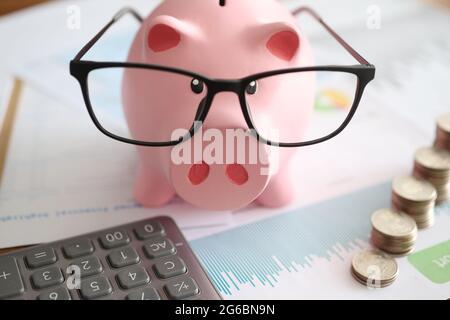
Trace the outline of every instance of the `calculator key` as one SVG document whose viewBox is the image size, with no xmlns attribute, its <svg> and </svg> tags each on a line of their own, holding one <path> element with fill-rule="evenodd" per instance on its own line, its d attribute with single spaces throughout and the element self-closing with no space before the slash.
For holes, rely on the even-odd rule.
<svg viewBox="0 0 450 320">
<path fill-rule="evenodd" d="M 166 284 L 164 288 L 168 295 L 172 299 L 183 299 L 197 295 L 200 291 L 198 286 L 195 281 L 195 280 L 189 277 L 185 277 L 170 281 Z"/>
<path fill-rule="evenodd" d="M 98 258 L 94 256 L 89 256 L 91 257 L 82 258 L 75 260 L 70 263 L 71 266 L 75 266 L 79 267 L 80 271 L 80 275 L 82 278 L 98 274 L 102 272 L 103 270 L 102 264 Z"/>
<path fill-rule="evenodd" d="M 81 281 L 81 286 L 80 290 L 81 294 L 84 299 L 94 299 L 108 295 L 112 293 L 112 288 L 110 283 L 108 279 L 103 276 L 93 278 L 84 280 Z"/>
<path fill-rule="evenodd" d="M 117 276 L 118 284 L 124 289 L 129 289 L 144 285 L 150 282 L 150 278 L 148 274 L 144 268 L 137 266 L 121 271 Z"/>
<path fill-rule="evenodd" d="M 126 245 L 130 242 L 130 239 L 128 235 L 125 231 L 121 230 L 117 230 L 115 231 L 107 232 L 101 235 L 99 239 L 102 246 L 106 249 L 110 249 L 115 248 Z"/>
<path fill-rule="evenodd" d="M 31 279 L 33 284 L 37 289 L 41 289 L 57 285 L 63 283 L 64 279 L 64 278 L 61 271 L 58 267 L 47 267 L 49 268 L 42 269 L 37 271 L 32 274 Z"/>
<path fill-rule="evenodd" d="M 155 271 L 159 278 L 165 279 L 177 276 L 186 273 L 187 269 L 185 264 L 183 260 L 176 256 L 162 258 L 155 263 L 153 267 Z"/>
<path fill-rule="evenodd" d="M 31 268 L 37 268 L 49 265 L 54 263 L 58 260 L 57 259 L 54 249 L 50 247 L 45 247 L 41 248 L 35 249 L 29 252 L 26 256 L 26 261 L 27 265 Z"/>
<path fill-rule="evenodd" d="M 72 299 L 68 291 L 65 287 L 59 287 L 52 290 L 50 290 L 39 295 L 38 298 L 40 300 L 72 300 Z"/>
<path fill-rule="evenodd" d="M 143 240 L 147 239 L 151 237 L 159 236 L 163 236 L 165 235 L 165 231 L 162 226 L 161 223 L 157 222 L 149 222 L 147 223 L 143 223 L 139 225 L 134 229 L 135 233 L 138 238 L 138 239 Z"/>
<path fill-rule="evenodd" d="M 108 259 L 110 263 L 113 268 L 120 268 L 139 263 L 140 259 L 135 249 L 130 247 L 125 247 L 125 248 L 118 250 L 114 251 L 110 254 L 108 255 Z"/>
<path fill-rule="evenodd" d="M 16 259 L 13 257 L 4 256 L 6 257 L 0 257 L 0 299 L 11 298 L 20 295 L 24 292 L 24 287 L 17 263 Z"/>
<path fill-rule="evenodd" d="M 70 259 L 76 258 L 88 255 L 94 252 L 94 248 L 90 240 L 88 239 L 80 239 L 63 246 L 63 250 L 66 257 Z"/>
<path fill-rule="evenodd" d="M 161 298 L 155 288 L 151 287 L 145 287 L 147 288 L 140 289 L 129 294 L 126 298 L 128 300 L 161 300 Z"/>
<path fill-rule="evenodd" d="M 169 239 L 165 238 L 158 237 L 158 238 L 153 239 L 146 242 L 144 246 L 144 250 L 148 258 L 152 259 L 164 256 L 170 255 L 176 253 L 176 251 L 175 247 L 172 242 Z"/>
</svg>

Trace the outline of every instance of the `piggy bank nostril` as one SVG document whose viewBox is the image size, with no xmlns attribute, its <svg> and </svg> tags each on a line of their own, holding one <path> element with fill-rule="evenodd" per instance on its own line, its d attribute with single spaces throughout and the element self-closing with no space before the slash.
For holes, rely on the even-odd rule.
<svg viewBox="0 0 450 320">
<path fill-rule="evenodd" d="M 205 181 L 209 175 L 209 171 L 210 171 L 209 165 L 203 162 L 202 164 L 196 164 L 192 165 L 189 171 L 188 177 L 191 184 L 195 186 L 199 185 Z"/>
<path fill-rule="evenodd" d="M 226 168 L 226 174 L 229 179 L 234 183 L 240 186 L 244 184 L 248 181 L 249 178 L 247 170 L 241 165 L 239 164 L 231 164 L 233 165 L 228 165 Z"/>
</svg>

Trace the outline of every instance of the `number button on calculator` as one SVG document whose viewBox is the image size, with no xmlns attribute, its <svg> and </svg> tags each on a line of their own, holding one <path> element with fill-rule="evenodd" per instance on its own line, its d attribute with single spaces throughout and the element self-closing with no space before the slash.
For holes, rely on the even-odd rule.
<svg viewBox="0 0 450 320">
<path fill-rule="evenodd" d="M 80 272 L 80 276 L 83 278 L 98 274 L 102 272 L 103 270 L 102 264 L 98 258 L 94 256 L 89 256 L 91 257 L 81 258 L 72 262 L 71 262 L 70 266 L 75 266 L 79 268 Z"/>
<path fill-rule="evenodd" d="M 108 279 L 104 276 L 101 276 L 89 279 L 82 280 L 81 285 L 81 295 L 86 299 L 94 299 L 108 295 L 112 293 L 112 288 L 110 283 Z"/>
<path fill-rule="evenodd" d="M 64 278 L 61 271 L 58 267 L 50 267 L 36 271 L 32 274 L 31 279 L 33 284 L 36 288 L 41 289 L 49 287 L 63 283 L 64 279 Z"/>
<path fill-rule="evenodd" d="M 54 289 L 41 294 L 38 297 L 39 300 L 71 300 L 71 297 L 68 291 L 65 287 L 60 287 L 55 289 Z"/>
<path fill-rule="evenodd" d="M 121 230 L 116 230 L 118 231 L 107 232 L 102 235 L 99 239 L 100 242 L 104 249 L 110 249 L 120 247 L 126 245 L 130 242 L 130 239 L 128 235 L 125 231 Z"/>
<path fill-rule="evenodd" d="M 118 282 L 121 287 L 125 289 L 129 289 L 141 286 L 146 284 L 150 282 L 150 278 L 148 274 L 144 268 L 140 267 L 132 267 L 128 269 L 121 271 L 117 276 Z"/>
<path fill-rule="evenodd" d="M 138 238 L 138 239 L 143 240 L 153 237 L 158 236 L 163 236 L 165 235 L 165 231 L 160 222 L 152 222 L 150 223 L 142 223 L 134 229 L 135 233 Z"/>
<path fill-rule="evenodd" d="M 140 259 L 135 249 L 130 247 L 126 247 L 124 248 L 119 250 L 113 251 L 109 256 L 108 254 L 108 259 L 110 263 L 113 268 L 120 268 L 139 263 Z"/>
</svg>

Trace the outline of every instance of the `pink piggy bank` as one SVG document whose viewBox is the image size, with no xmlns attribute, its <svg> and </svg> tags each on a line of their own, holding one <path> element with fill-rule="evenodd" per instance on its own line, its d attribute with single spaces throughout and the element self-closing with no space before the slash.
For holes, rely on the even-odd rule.
<svg viewBox="0 0 450 320">
<path fill-rule="evenodd" d="M 293 201 L 294 191 L 289 165 L 295 149 L 278 148 L 258 141 L 248 128 L 251 121 L 258 124 L 257 131 L 269 141 L 271 129 L 279 130 L 272 135 L 302 136 L 313 112 L 315 78 L 275 77 L 249 83 L 245 93 L 247 101 L 242 101 L 233 89 L 233 80 L 268 71 L 314 65 L 309 42 L 296 25 L 294 18 L 288 10 L 274 0 L 188 0 L 165 0 L 144 21 L 130 49 L 128 61 L 169 67 L 189 71 L 184 73 L 127 69 L 123 79 L 123 106 L 131 135 L 137 140 L 160 142 L 177 141 L 195 127 L 194 136 L 174 146 L 154 147 L 138 147 L 139 167 L 134 193 L 137 201 L 147 207 L 163 206 L 177 195 L 193 205 L 210 210 L 237 210 L 255 201 L 264 206 L 277 208 Z M 222 91 L 209 87 L 206 79 L 222 79 Z M 201 127 L 194 123 L 201 113 L 208 113 Z M 242 108 L 248 105 L 251 115 L 245 115 Z"/>
</svg>

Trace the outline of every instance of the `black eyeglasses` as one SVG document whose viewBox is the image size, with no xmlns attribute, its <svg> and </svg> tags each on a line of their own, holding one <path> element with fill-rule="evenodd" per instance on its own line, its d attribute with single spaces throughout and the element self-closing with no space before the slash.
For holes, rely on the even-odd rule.
<svg viewBox="0 0 450 320">
<path fill-rule="evenodd" d="M 303 67 L 269 71 L 234 80 L 214 80 L 193 72 L 166 66 L 136 63 L 82 61 L 82 59 L 111 26 L 126 14 L 134 16 L 141 23 L 144 19 L 136 12 L 129 8 L 122 9 L 93 39 L 88 42 L 70 63 L 70 72 L 79 82 L 88 112 L 97 128 L 107 136 L 119 141 L 140 146 L 159 147 L 174 146 L 190 138 L 201 128 L 209 113 L 215 97 L 218 93 L 227 92 L 235 93 L 238 97 L 241 110 L 250 132 L 262 143 L 284 147 L 300 147 L 321 143 L 334 137 L 345 129 L 355 114 L 366 86 L 375 76 L 375 67 L 368 62 L 337 34 L 310 8 L 304 7 L 294 10 L 293 14 L 307 13 L 317 20 L 359 64 L 347 66 L 338 66 L 334 65 Z M 134 108 L 132 112 L 123 110 L 122 93 L 124 76 L 144 81 L 148 79 L 158 79 L 158 88 L 147 88 L 143 97 L 129 97 L 128 101 L 139 99 L 160 105 L 164 112 L 159 112 L 157 108 Z M 178 98 L 187 102 L 182 106 L 170 106 L 170 101 L 159 101 L 161 88 L 170 88 L 172 94 L 182 95 Z M 155 128 L 164 127 L 164 130 L 141 130 L 128 125 L 137 119 L 148 119 L 148 127 Z M 171 107 L 176 108 L 177 116 L 173 118 L 166 110 Z M 174 134 L 178 129 L 184 129 L 184 134 Z M 274 96 L 274 92 L 289 93 Z"/>
</svg>

